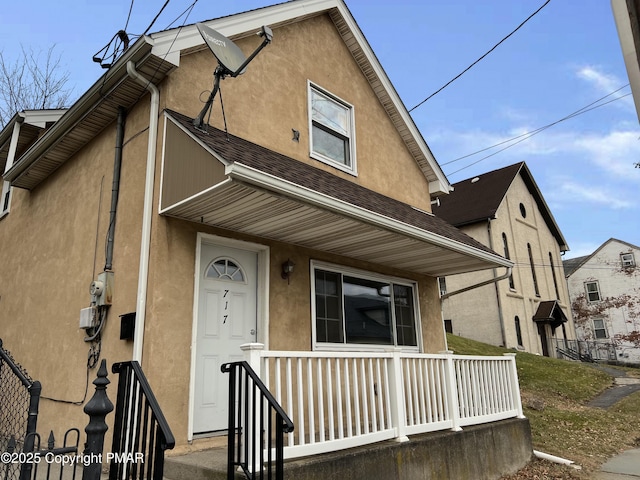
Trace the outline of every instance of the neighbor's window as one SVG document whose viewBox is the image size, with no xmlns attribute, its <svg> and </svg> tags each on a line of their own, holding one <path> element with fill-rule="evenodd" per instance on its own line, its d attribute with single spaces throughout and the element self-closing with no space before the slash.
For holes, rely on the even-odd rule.
<svg viewBox="0 0 640 480">
<path fill-rule="evenodd" d="M 507 238 L 505 233 L 503 231 L 502 235 L 503 245 L 505 258 L 510 260 L 510 256 L 509 251 Z M 509 285 L 510 289 L 515 290 L 515 286 L 513 277 L 512 273 L 509 277 Z"/>
<path fill-rule="evenodd" d="M 620 255 L 621 257 L 622 267 L 624 268 L 628 268 L 635 267 L 635 261 L 633 253 L 624 253 Z"/>
<path fill-rule="evenodd" d="M 313 289 L 314 317 L 316 345 L 334 347 L 338 344 L 349 345 L 377 345 L 418 347 L 418 338 L 416 300 L 416 287 L 413 283 L 362 272 L 342 270 L 323 266 L 314 266 Z"/>
<path fill-rule="evenodd" d="M 341 169 L 354 173 L 356 172 L 355 161 L 354 116 L 353 107 L 345 102 L 330 94 L 319 89 L 313 85 L 309 83 L 310 140 L 311 156 L 319 160 Z"/>
<path fill-rule="evenodd" d="M 515 316 L 514 322 L 515 322 L 516 337 L 517 337 L 518 346 L 523 346 L 523 343 L 521 329 L 520 320 L 518 316 Z"/>
<path fill-rule="evenodd" d="M 444 277 L 438 277 L 438 282 L 440 294 L 440 296 L 445 295 L 447 292 L 446 278 Z"/>
<path fill-rule="evenodd" d="M 599 284 L 597 281 L 585 282 L 585 287 L 587 298 L 589 302 L 596 302 L 601 300 L 601 295 L 599 289 Z"/>
<path fill-rule="evenodd" d="M 595 337 L 597 339 L 604 339 L 608 338 L 607 331 L 603 319 L 593 319 L 593 325 Z"/>
<path fill-rule="evenodd" d="M 536 274 L 533 258 L 531 246 L 530 244 L 527 244 L 528 253 L 529 257 L 531 270 L 535 293 L 535 294 L 538 298 L 540 295 L 537 279 Z"/>
<path fill-rule="evenodd" d="M 553 256 L 551 252 L 549 252 L 549 259 L 551 270 L 553 280 L 555 289 L 556 297 L 560 301 L 560 297 L 558 285 L 555 268 Z"/>
</svg>

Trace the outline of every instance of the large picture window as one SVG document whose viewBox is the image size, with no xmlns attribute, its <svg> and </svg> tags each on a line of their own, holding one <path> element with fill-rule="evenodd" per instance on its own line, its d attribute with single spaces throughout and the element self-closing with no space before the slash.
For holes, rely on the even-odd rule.
<svg viewBox="0 0 640 480">
<path fill-rule="evenodd" d="M 309 84 L 310 139 L 311 157 L 352 173 L 356 173 L 354 147 L 354 122 L 353 107 L 333 96 Z"/>
<path fill-rule="evenodd" d="M 357 345 L 396 346 L 418 348 L 418 339 L 416 297 L 416 287 L 413 283 L 360 272 L 341 270 L 323 266 L 313 266 L 313 297 L 316 346 Z"/>
</svg>

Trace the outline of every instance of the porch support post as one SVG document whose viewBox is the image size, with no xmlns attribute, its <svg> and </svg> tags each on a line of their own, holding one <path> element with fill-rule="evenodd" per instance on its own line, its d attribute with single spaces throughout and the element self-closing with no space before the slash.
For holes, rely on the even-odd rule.
<svg viewBox="0 0 640 480">
<path fill-rule="evenodd" d="M 438 352 L 445 356 L 446 387 L 447 409 L 452 422 L 451 431 L 461 431 L 462 429 L 460 425 L 460 408 L 458 398 L 457 380 L 453 358 L 453 351 L 449 350 Z"/>
<path fill-rule="evenodd" d="M 244 353 L 245 360 L 251 367 L 256 373 L 261 378 L 261 354 L 260 352 L 264 350 L 264 344 L 260 343 L 248 343 L 240 346 L 240 348 Z"/>
<path fill-rule="evenodd" d="M 407 428 L 406 423 L 405 400 L 402 361 L 400 348 L 394 348 L 392 351 L 391 364 L 389 371 L 390 397 L 390 402 L 391 414 L 393 425 L 396 429 L 396 437 L 394 440 L 398 442 L 409 442 L 406 432 Z"/>
<path fill-rule="evenodd" d="M 505 353 L 504 355 L 510 358 L 509 367 L 509 371 L 511 388 L 511 392 L 514 403 L 517 410 L 517 418 L 525 418 L 523 413 L 520 393 L 518 376 L 517 372 L 516 357 L 516 353 Z"/>
<path fill-rule="evenodd" d="M 260 472 L 263 468 L 261 445 L 261 437 L 263 434 L 261 430 L 263 411 L 261 407 L 259 388 L 251 381 L 252 389 L 251 387 L 245 392 L 248 405 L 248 414 L 246 427 L 243 432 L 245 444 L 248 446 L 247 451 L 247 468 L 251 473 Z M 261 378 L 262 369 L 261 366 L 261 351 L 264 350 L 264 344 L 258 343 L 250 343 L 239 346 L 244 353 L 245 360 L 258 376 Z M 254 421 L 249 421 L 252 417 Z"/>
</svg>

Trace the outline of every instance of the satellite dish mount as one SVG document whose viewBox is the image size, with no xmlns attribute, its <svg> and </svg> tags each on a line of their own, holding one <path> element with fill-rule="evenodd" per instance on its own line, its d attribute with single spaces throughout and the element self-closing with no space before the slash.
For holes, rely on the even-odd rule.
<svg viewBox="0 0 640 480">
<path fill-rule="evenodd" d="M 262 26 L 261 31 L 257 34 L 263 38 L 263 42 L 247 59 L 236 44 L 213 29 L 201 23 L 197 23 L 196 25 L 205 42 L 218 61 L 218 65 L 214 71 L 214 85 L 210 95 L 199 115 L 193 121 L 194 126 L 199 129 L 202 129 L 204 124 L 204 118 L 211 107 L 215 96 L 220 88 L 220 80 L 228 76 L 234 78 L 243 73 L 248 65 L 262 49 L 272 41 L 273 33 L 271 29 L 267 26 Z"/>
</svg>

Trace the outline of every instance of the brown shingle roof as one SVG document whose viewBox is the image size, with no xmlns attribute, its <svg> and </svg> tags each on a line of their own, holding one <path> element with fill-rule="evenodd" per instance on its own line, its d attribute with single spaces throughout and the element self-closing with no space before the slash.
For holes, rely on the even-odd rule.
<svg viewBox="0 0 640 480">
<path fill-rule="evenodd" d="M 194 136 L 227 162 L 236 162 L 289 182 L 398 221 L 495 255 L 499 255 L 490 249 L 441 219 L 404 203 L 373 191 L 325 171 L 273 151 L 239 137 L 229 134 L 228 138 L 224 132 L 212 127 L 206 127 L 208 132 L 203 132 L 194 126 L 191 118 L 167 109 L 167 113 Z"/>
<path fill-rule="evenodd" d="M 439 217 L 456 226 L 461 226 L 493 218 L 509 187 L 520 170 L 522 162 L 504 168 L 485 173 L 471 179 L 464 180 L 453 185 L 454 191 L 448 195 L 440 197 L 440 205 L 433 208 L 434 213 Z"/>
</svg>

